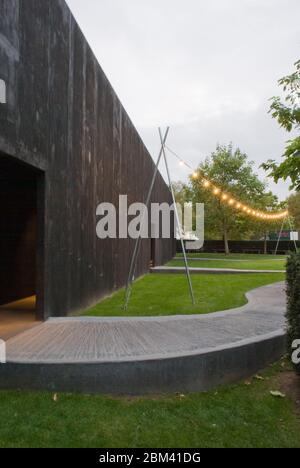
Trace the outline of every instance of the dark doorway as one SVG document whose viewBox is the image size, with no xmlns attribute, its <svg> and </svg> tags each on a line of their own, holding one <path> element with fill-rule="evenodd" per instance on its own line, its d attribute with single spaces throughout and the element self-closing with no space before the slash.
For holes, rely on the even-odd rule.
<svg viewBox="0 0 300 468">
<path fill-rule="evenodd" d="M 11 318 L 13 322 L 19 315 L 22 322 L 26 314 L 34 319 L 41 318 L 42 313 L 41 309 L 42 283 L 40 275 L 42 261 L 41 257 L 42 249 L 38 248 L 44 227 L 39 225 L 43 217 L 39 213 L 41 204 L 39 198 L 42 177 L 41 173 L 30 166 L 18 162 L 13 158 L 0 154 L 0 267 L 0 324 L 5 317 L 6 324 Z"/>
</svg>

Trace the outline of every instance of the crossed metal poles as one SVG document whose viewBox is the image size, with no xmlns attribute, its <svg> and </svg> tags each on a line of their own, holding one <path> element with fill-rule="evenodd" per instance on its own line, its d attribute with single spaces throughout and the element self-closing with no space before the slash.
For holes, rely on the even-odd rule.
<svg viewBox="0 0 300 468">
<path fill-rule="evenodd" d="M 288 218 L 284 218 L 282 223 L 280 233 L 278 238 L 276 247 L 274 255 L 277 255 L 278 250 L 280 241 L 284 227 L 285 222 L 288 221 L 290 228 L 292 234 L 293 232 L 293 242 L 294 242 L 296 254 L 298 250 L 298 249 L 296 240 L 294 234 L 294 229 L 290 216 L 286 217 Z"/>
<path fill-rule="evenodd" d="M 140 229 L 141 234 L 145 220 L 148 224 L 148 212 L 151 199 L 161 160 L 163 158 L 165 163 L 170 189 L 171 191 L 174 208 L 178 230 L 180 237 L 184 259 L 187 278 L 192 304 L 195 305 L 195 300 L 188 261 L 187 259 L 182 229 L 176 203 L 175 195 L 170 175 L 169 167 L 165 149 L 166 149 L 166 143 L 170 129 L 168 126 L 164 135 L 159 127 L 159 134 L 161 143 L 161 147 L 147 196 L 145 204 L 147 209 L 143 211 Z M 135 274 L 138 256 L 140 251 L 141 243 L 141 235 L 136 240 L 131 260 L 125 295 L 124 306 L 124 311 L 127 311 L 132 291 L 132 285 L 135 278 Z"/>
</svg>

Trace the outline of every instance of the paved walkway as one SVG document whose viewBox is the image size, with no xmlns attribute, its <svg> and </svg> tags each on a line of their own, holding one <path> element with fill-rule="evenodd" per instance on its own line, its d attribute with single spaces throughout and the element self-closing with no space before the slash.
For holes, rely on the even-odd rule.
<svg viewBox="0 0 300 468">
<path fill-rule="evenodd" d="M 211 268 L 193 267 L 189 268 L 191 274 L 250 274 L 273 273 L 285 273 L 285 270 L 261 270 L 243 269 L 221 268 Z M 185 267 L 165 266 L 161 266 L 159 267 L 155 267 L 150 270 L 151 273 L 168 274 L 176 274 L 185 273 L 186 271 Z"/>
<path fill-rule="evenodd" d="M 257 289 L 247 294 L 249 302 L 246 306 L 228 311 L 204 315 L 179 316 L 144 318 L 91 318 L 87 317 L 52 319 L 7 341 L 7 352 L 8 362 L 21 363 L 94 363 L 144 361 L 182 356 L 192 356 L 210 350 L 214 350 L 221 347 L 228 348 L 254 340 L 258 340 L 283 334 L 285 305 L 284 283 L 278 283 Z"/>
</svg>

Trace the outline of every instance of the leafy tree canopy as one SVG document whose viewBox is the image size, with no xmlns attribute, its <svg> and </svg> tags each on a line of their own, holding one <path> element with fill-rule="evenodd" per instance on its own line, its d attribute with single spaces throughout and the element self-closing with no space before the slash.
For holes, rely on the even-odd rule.
<svg viewBox="0 0 300 468">
<path fill-rule="evenodd" d="M 288 132 L 294 131 L 299 134 L 300 128 L 300 60 L 295 63 L 295 72 L 279 80 L 279 85 L 282 87 L 285 94 L 284 101 L 279 97 L 273 97 L 270 112 L 273 118 L 277 120 L 280 126 Z M 286 180 L 289 176 L 292 181 L 291 189 L 300 190 L 300 136 L 296 136 L 296 138 L 289 140 L 284 155 L 284 160 L 281 164 L 277 164 L 274 160 L 270 160 L 262 166 L 276 182 L 281 179 Z"/>
<path fill-rule="evenodd" d="M 253 162 L 249 162 L 247 155 L 239 149 L 234 149 L 232 144 L 228 145 L 218 145 L 215 152 L 198 166 L 199 172 L 203 174 L 225 192 L 230 193 L 240 201 L 262 210 L 279 208 L 278 199 L 270 192 L 266 192 L 266 186 L 258 178 L 253 169 Z M 270 227 L 270 223 L 250 217 L 221 201 L 219 197 L 214 196 L 210 190 L 205 189 L 200 181 L 191 177 L 189 185 L 180 183 L 175 184 L 176 197 L 178 202 L 192 201 L 205 204 L 205 237 L 211 239 L 223 237 L 225 251 L 229 254 L 228 239 L 239 239 L 265 236 Z"/>
<path fill-rule="evenodd" d="M 289 211 L 294 220 L 296 230 L 300 231 L 300 192 L 297 193 L 292 195 L 291 195 L 288 200 L 288 205 Z"/>
</svg>

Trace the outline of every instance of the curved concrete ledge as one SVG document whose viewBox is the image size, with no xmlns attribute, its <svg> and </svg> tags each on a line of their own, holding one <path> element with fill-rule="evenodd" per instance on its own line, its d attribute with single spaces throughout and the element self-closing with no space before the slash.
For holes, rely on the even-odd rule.
<svg viewBox="0 0 300 468">
<path fill-rule="evenodd" d="M 284 321 L 285 297 L 282 282 L 255 290 L 247 294 L 249 301 L 246 306 L 228 311 L 205 315 L 140 318 L 86 318 L 53 319 L 10 340 L 7 344 L 8 363 L 0 366 L 0 388 L 15 388 L 56 391 L 140 395 L 141 394 L 172 392 L 204 391 L 221 384 L 231 383 L 251 375 L 278 358 L 284 353 L 285 343 Z"/>
</svg>

